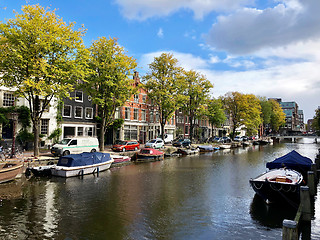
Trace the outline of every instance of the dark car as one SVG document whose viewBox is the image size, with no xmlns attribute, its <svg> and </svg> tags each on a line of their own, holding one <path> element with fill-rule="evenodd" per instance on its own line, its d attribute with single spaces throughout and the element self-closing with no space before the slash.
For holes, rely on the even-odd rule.
<svg viewBox="0 0 320 240">
<path fill-rule="evenodd" d="M 134 140 L 129 141 L 123 140 L 116 140 L 114 144 L 113 145 L 112 150 L 115 151 L 121 151 L 123 152 L 131 150 L 137 151 L 139 149 L 140 145 L 138 141 Z"/>
<path fill-rule="evenodd" d="M 191 143 L 190 139 L 179 139 L 179 140 L 173 143 L 172 145 L 176 147 L 186 147 L 191 145 Z"/>
</svg>

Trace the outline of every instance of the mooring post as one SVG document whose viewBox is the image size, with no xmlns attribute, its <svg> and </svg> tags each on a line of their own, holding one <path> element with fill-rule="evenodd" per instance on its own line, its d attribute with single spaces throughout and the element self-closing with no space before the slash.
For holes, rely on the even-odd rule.
<svg viewBox="0 0 320 240">
<path fill-rule="evenodd" d="M 310 196 L 314 197 L 315 195 L 315 175 L 313 171 L 309 171 L 307 172 L 308 176 L 308 184 Z"/>
<path fill-rule="evenodd" d="M 298 230 L 297 226 L 297 222 L 296 221 L 284 219 L 283 221 L 282 234 L 282 240 L 298 240 L 299 238 Z"/>
<path fill-rule="evenodd" d="M 308 186 L 301 186 L 300 189 L 300 203 L 302 207 L 302 217 L 301 215 L 302 220 L 307 221 L 311 221 L 311 217 L 312 213 L 311 208 L 311 204 L 309 188 Z"/>
<path fill-rule="evenodd" d="M 318 179 L 318 177 L 316 164 L 315 163 L 311 165 L 311 171 L 315 172 L 314 173 L 315 188 L 315 192 L 317 189 L 317 185 L 319 177 Z"/>
</svg>

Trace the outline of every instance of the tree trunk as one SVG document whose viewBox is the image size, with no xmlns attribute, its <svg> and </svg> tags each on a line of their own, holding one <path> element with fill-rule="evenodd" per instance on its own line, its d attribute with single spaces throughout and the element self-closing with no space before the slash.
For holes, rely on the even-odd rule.
<svg viewBox="0 0 320 240">
<path fill-rule="evenodd" d="M 100 136 L 100 151 L 103 152 L 104 150 L 104 145 L 105 129 L 105 117 L 103 117 L 102 120 L 101 124 L 101 128 L 99 129 L 101 129 Z"/>
<path fill-rule="evenodd" d="M 163 141 L 164 139 L 164 135 L 165 121 L 163 124 L 163 121 L 161 121 L 161 137 Z"/>
<path fill-rule="evenodd" d="M 35 118 L 37 119 L 34 119 L 33 124 L 34 141 L 34 147 L 33 147 L 34 152 L 34 156 L 37 157 L 39 156 L 39 121 L 40 123 L 39 119 Z"/>
</svg>

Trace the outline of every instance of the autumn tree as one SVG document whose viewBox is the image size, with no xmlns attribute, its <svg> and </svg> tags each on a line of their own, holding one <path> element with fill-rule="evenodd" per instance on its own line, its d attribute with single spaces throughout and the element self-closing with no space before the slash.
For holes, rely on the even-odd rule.
<svg viewBox="0 0 320 240">
<path fill-rule="evenodd" d="M 126 101 L 130 98 L 135 91 L 136 87 L 132 78 L 133 72 L 137 65 L 136 61 L 134 58 L 127 56 L 123 47 L 119 45 L 116 38 L 110 38 L 102 37 L 92 43 L 90 49 L 90 57 L 89 66 L 92 72 L 86 79 L 85 85 L 86 91 L 92 98 L 93 103 L 97 104 L 100 118 L 101 118 L 100 137 L 100 150 L 104 151 L 104 139 L 106 131 L 110 125 L 114 124 L 116 109 L 124 105 Z"/>
<path fill-rule="evenodd" d="M 262 122 L 260 115 L 261 115 L 261 107 L 259 103 L 259 99 L 255 96 L 251 94 L 244 94 L 237 92 L 230 92 L 221 97 L 225 108 L 230 117 L 232 124 L 232 138 L 234 139 L 237 128 L 243 127 L 247 129 L 248 133 L 252 134 L 256 132 L 258 127 Z"/>
<path fill-rule="evenodd" d="M 317 135 L 320 135 L 320 109 L 318 109 L 320 108 L 316 109 L 314 119 L 313 117 L 313 121 L 312 125 L 313 129 L 315 129 L 317 133 Z"/>
<path fill-rule="evenodd" d="M 164 140 L 164 130 L 166 122 L 171 118 L 176 110 L 186 101 L 186 97 L 183 93 L 185 84 L 181 75 L 181 69 L 178 65 L 178 60 L 174 58 L 172 54 L 162 53 L 159 57 L 155 57 L 153 62 L 149 64 L 149 73 L 146 74 L 143 79 L 145 88 L 148 92 L 149 99 L 153 101 L 159 112 L 159 117 L 161 129 L 161 136 Z"/>
<path fill-rule="evenodd" d="M 83 44 L 82 37 L 85 33 L 85 29 L 73 30 L 75 23 L 66 23 L 53 11 L 49 11 L 38 5 L 23 6 L 21 14 L 16 13 L 15 18 L 8 20 L 6 23 L 0 22 L 0 81 L 1 85 L 15 89 L 16 96 L 25 98 L 28 102 L 31 114 L 31 119 L 33 124 L 34 144 L 34 155 L 39 156 L 39 125 L 43 112 L 54 98 L 61 98 L 68 97 L 78 79 L 82 79 L 85 75 L 87 52 Z"/>
<path fill-rule="evenodd" d="M 286 116 L 280 104 L 276 101 L 272 99 L 269 100 L 269 101 L 271 105 L 272 113 L 271 111 L 270 123 L 271 129 L 276 132 L 280 129 L 279 128 L 285 124 L 286 120 L 285 121 Z"/>
<path fill-rule="evenodd" d="M 210 91 L 213 87 L 210 81 L 203 75 L 193 70 L 189 71 L 183 71 L 183 77 L 185 84 L 185 89 L 184 94 L 186 97 L 186 101 L 182 108 L 189 119 L 190 127 L 190 139 L 192 142 L 194 131 L 195 121 L 205 115 L 205 105 L 209 100 L 209 95 Z"/>
<path fill-rule="evenodd" d="M 214 127 L 219 127 L 226 121 L 225 110 L 223 109 L 223 105 L 221 99 L 216 99 L 212 98 L 214 99 L 209 100 L 207 104 L 206 112 L 206 116 L 207 116 L 212 128 L 212 136 L 214 136 Z"/>
</svg>

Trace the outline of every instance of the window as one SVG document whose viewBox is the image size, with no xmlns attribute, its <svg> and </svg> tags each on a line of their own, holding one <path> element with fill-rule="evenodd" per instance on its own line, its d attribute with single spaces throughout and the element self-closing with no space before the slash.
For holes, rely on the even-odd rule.
<svg viewBox="0 0 320 240">
<path fill-rule="evenodd" d="M 64 105 L 63 108 L 63 117 L 71 117 L 71 109 L 72 109 L 71 105 Z"/>
<path fill-rule="evenodd" d="M 152 111 L 150 111 L 150 123 L 153 123 L 154 121 L 154 112 Z"/>
<path fill-rule="evenodd" d="M 134 102 L 139 103 L 139 94 L 135 94 L 134 97 Z"/>
<path fill-rule="evenodd" d="M 115 115 L 115 119 L 119 119 L 120 117 L 120 113 L 119 108 L 116 108 Z"/>
<path fill-rule="evenodd" d="M 78 102 L 83 102 L 83 92 L 81 91 L 75 91 L 75 101 Z"/>
<path fill-rule="evenodd" d="M 146 95 L 143 95 L 142 98 L 142 102 L 145 103 L 146 103 Z"/>
<path fill-rule="evenodd" d="M 138 131 L 137 126 L 125 125 L 124 126 L 124 139 L 127 140 L 137 139 L 138 135 Z"/>
<path fill-rule="evenodd" d="M 75 108 L 74 117 L 77 118 L 82 118 L 83 114 L 83 108 L 80 106 L 76 106 Z"/>
<path fill-rule="evenodd" d="M 134 111 L 134 120 L 140 120 L 138 119 L 139 117 L 139 109 L 135 108 Z"/>
<path fill-rule="evenodd" d="M 77 136 L 83 136 L 83 127 L 78 127 L 77 132 Z"/>
<path fill-rule="evenodd" d="M 75 146 L 77 145 L 77 140 L 75 139 L 73 140 L 67 145 L 72 146 L 72 145 Z"/>
<path fill-rule="evenodd" d="M 125 118 L 126 120 L 130 120 L 130 108 L 126 107 L 125 108 Z"/>
<path fill-rule="evenodd" d="M 146 121 L 146 110 L 142 109 L 141 112 L 141 121 Z"/>
<path fill-rule="evenodd" d="M 48 135 L 49 125 L 49 119 L 41 119 L 41 123 L 40 132 L 41 134 Z"/>
<path fill-rule="evenodd" d="M 93 127 L 86 127 L 86 136 L 93 136 Z"/>
<path fill-rule="evenodd" d="M 85 118 L 88 119 L 93 119 L 93 108 L 89 107 L 86 107 L 85 110 Z"/>
<path fill-rule="evenodd" d="M 3 98 L 3 106 L 14 106 L 14 103 L 15 99 L 13 94 L 11 93 L 4 93 Z"/>
<path fill-rule="evenodd" d="M 159 122 L 160 116 L 158 112 L 156 114 L 156 122 Z"/>
</svg>

